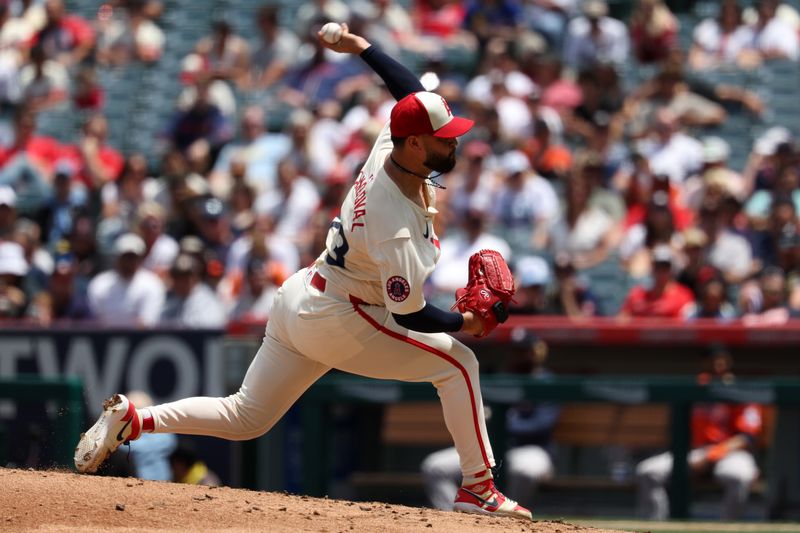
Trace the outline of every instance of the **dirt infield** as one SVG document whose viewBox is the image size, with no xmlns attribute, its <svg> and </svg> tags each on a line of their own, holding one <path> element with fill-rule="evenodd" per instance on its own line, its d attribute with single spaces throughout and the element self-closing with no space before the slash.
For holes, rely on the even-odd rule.
<svg viewBox="0 0 800 533">
<path fill-rule="evenodd" d="M 80 531 L 84 532 L 153 530 L 191 532 L 215 530 L 233 531 L 316 532 L 378 532 L 385 533 L 419 531 L 468 533 L 487 532 L 601 533 L 613 531 L 551 521 L 523 522 L 518 520 L 475 516 L 379 503 L 351 502 L 227 488 L 213 488 L 121 478 L 78 475 L 70 472 L 0 469 L 0 531 Z"/>
</svg>

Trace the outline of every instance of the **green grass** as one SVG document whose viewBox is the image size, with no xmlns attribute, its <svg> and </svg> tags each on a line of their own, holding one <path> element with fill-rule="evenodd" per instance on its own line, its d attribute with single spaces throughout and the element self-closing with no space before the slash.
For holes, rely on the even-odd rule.
<svg viewBox="0 0 800 533">
<path fill-rule="evenodd" d="M 670 533 L 800 533 L 800 523 L 743 522 L 688 522 L 676 521 L 658 522 L 630 520 L 591 519 L 579 518 L 565 519 L 565 521 L 575 524 L 600 528 L 637 532 Z"/>
</svg>

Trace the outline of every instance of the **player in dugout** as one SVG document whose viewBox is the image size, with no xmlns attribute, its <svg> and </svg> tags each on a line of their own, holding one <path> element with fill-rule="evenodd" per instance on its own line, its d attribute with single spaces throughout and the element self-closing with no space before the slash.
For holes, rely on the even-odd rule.
<svg viewBox="0 0 800 533">
<path fill-rule="evenodd" d="M 699 404 L 693 408 L 691 420 L 692 438 L 692 448 L 687 458 L 691 472 L 698 477 L 709 477 L 722 486 L 724 491 L 721 516 L 722 520 L 734 520 L 739 517 L 749 496 L 750 487 L 760 473 L 752 451 L 763 430 L 763 410 L 761 405 L 751 403 L 737 404 L 719 402 L 710 404 Z M 665 486 L 669 480 L 673 465 L 673 458 L 669 451 L 646 459 L 636 466 L 636 475 L 638 486 L 638 514 L 644 518 L 655 520 L 667 520 L 669 516 L 669 501 Z M 706 385 L 728 385 L 734 382 L 732 370 L 732 357 L 723 345 L 710 346 L 707 369 L 698 375 L 698 383 Z"/>
<path fill-rule="evenodd" d="M 205 435 L 234 440 L 252 439 L 266 433 L 313 383 L 333 368 L 367 377 L 433 383 L 441 400 L 445 420 L 458 452 L 463 480 L 452 507 L 458 512 L 531 519 L 531 512 L 500 493 L 493 482 L 494 459 L 485 424 L 477 360 L 473 352 L 447 332 L 462 332 L 484 337 L 507 318 L 507 306 L 513 295 L 513 277 L 501 255 L 487 250 L 470 257 L 468 286 L 456 292 L 458 313 L 439 309 L 424 300 L 423 285 L 434 269 L 441 251 L 434 227 L 436 177 L 453 170 L 458 139 L 472 128 L 474 121 L 455 116 L 443 97 L 427 91 L 409 70 L 342 24 L 339 39 L 328 43 L 318 34 L 321 44 L 337 52 L 359 55 L 383 80 L 397 102 L 330 229 L 325 249 L 311 267 L 302 269 L 287 280 L 276 294 L 263 341 L 237 393 L 224 398 L 196 397 L 138 410 L 120 393 L 105 401 L 103 414 L 81 439 L 73 456 L 79 472 L 93 472 L 121 443 L 137 439 L 144 432 Z"/>
</svg>

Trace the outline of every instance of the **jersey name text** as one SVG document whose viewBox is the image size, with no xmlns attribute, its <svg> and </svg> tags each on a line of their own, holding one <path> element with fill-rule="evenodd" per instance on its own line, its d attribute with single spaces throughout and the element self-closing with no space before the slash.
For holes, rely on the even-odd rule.
<svg viewBox="0 0 800 533">
<path fill-rule="evenodd" d="M 359 222 L 358 220 L 366 215 L 366 187 L 374 178 L 374 174 L 367 177 L 362 172 L 359 175 L 354 185 L 355 190 L 351 228 L 351 232 L 357 227 L 364 227 L 364 221 Z"/>
</svg>

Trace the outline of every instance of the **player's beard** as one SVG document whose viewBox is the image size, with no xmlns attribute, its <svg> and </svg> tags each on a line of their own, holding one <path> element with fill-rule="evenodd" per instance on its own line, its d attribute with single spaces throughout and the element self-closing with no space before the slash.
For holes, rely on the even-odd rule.
<svg viewBox="0 0 800 533">
<path fill-rule="evenodd" d="M 455 151 L 451 151 L 448 155 L 443 155 L 428 152 L 423 163 L 430 170 L 444 174 L 450 172 L 456 165 Z"/>
</svg>

